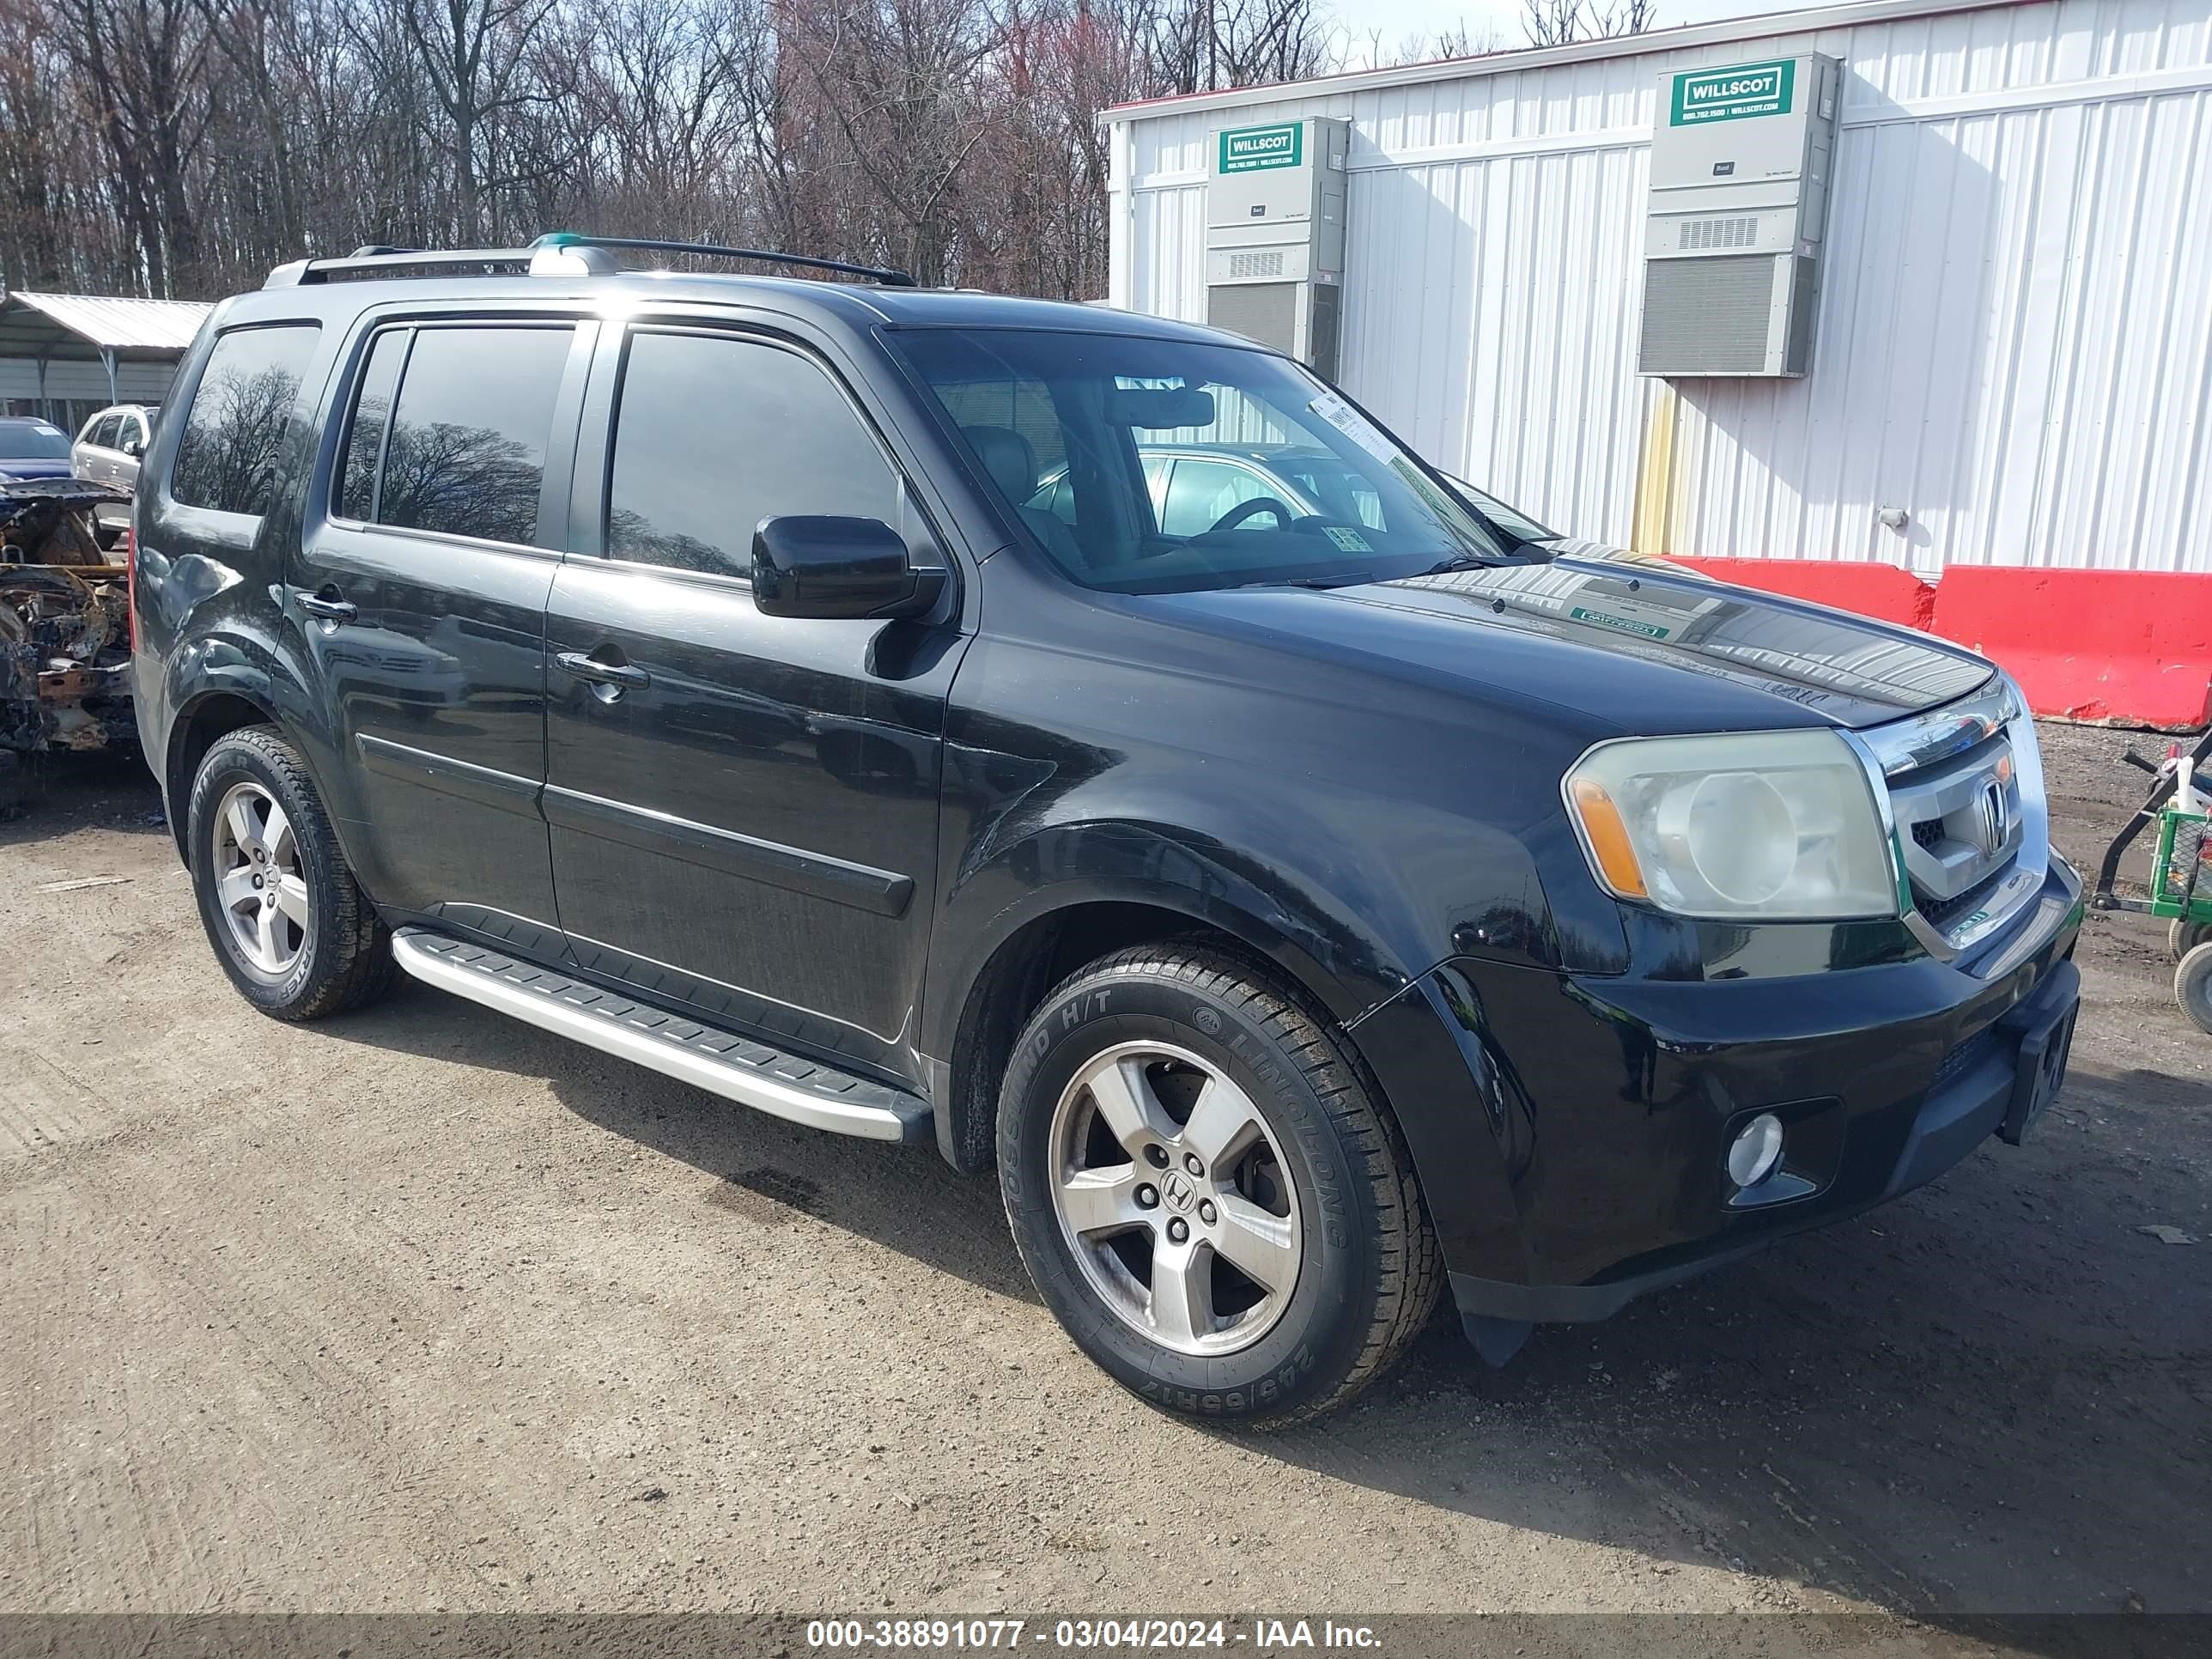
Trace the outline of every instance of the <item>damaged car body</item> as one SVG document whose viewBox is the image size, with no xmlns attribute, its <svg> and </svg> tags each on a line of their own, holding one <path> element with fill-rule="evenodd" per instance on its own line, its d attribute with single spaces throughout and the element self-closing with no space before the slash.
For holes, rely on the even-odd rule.
<svg viewBox="0 0 2212 1659">
<path fill-rule="evenodd" d="M 36 757 L 52 750 L 85 751 L 137 744 L 130 687 L 129 569 L 99 548 L 93 525 L 96 508 L 129 500 L 127 494 L 106 483 L 68 478 L 11 478 L 0 483 L 0 813 L 21 807 Z"/>
</svg>

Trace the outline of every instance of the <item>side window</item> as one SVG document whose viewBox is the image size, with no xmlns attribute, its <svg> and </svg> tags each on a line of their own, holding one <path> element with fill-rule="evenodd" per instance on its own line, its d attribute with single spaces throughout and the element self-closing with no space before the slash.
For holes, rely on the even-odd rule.
<svg viewBox="0 0 2212 1659">
<path fill-rule="evenodd" d="M 218 337 L 187 410 L 169 483 L 170 495 L 185 505 L 252 515 L 265 514 L 270 506 L 282 443 L 319 331 L 313 324 L 229 330 Z"/>
<path fill-rule="evenodd" d="M 1206 532 L 1228 512 L 1246 501 L 1276 495 L 1261 479 L 1244 468 L 1224 462 L 1185 459 L 1176 462 L 1161 521 L 1163 534 L 1188 538 Z M 1261 530 L 1277 527 L 1272 515 L 1256 514 L 1245 523 Z"/>
<path fill-rule="evenodd" d="M 485 326 L 422 328 L 416 331 L 393 405 L 373 519 L 380 524 L 526 545 L 536 543 L 540 492 L 554 412 L 574 334 L 573 327 Z M 361 472 L 349 441 L 344 491 L 355 490 Z M 373 389 L 365 377 L 364 397 Z"/>
<path fill-rule="evenodd" d="M 607 548 L 615 559 L 738 577 L 749 574 L 753 532 L 763 518 L 783 514 L 829 514 L 873 518 L 897 526 L 902 516 L 898 475 L 848 401 L 822 368 L 795 352 L 751 341 L 640 331 L 629 342 L 617 416 L 608 501 Z"/>
<path fill-rule="evenodd" d="M 341 517 L 365 522 L 374 518 L 377 470 L 394 392 L 411 331 L 404 328 L 383 331 L 374 337 L 357 387 L 346 441 L 338 459 L 338 476 L 331 495 Z"/>
<path fill-rule="evenodd" d="M 84 441 L 93 447 L 106 448 L 115 447 L 119 416 L 110 414 L 98 417 Z"/>
<path fill-rule="evenodd" d="M 132 454 L 142 454 L 146 447 L 147 434 L 138 416 L 134 414 L 127 414 L 119 420 L 116 444 L 118 449 Z"/>
</svg>

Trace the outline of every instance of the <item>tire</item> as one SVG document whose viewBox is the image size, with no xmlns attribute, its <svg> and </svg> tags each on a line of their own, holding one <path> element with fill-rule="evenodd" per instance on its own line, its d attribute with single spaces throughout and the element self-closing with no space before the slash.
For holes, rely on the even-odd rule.
<svg viewBox="0 0 2212 1659">
<path fill-rule="evenodd" d="M 1443 1280 L 1442 1260 L 1402 1138 L 1350 1054 L 1321 1020 L 1251 963 L 1206 946 L 1168 943 L 1126 950 L 1079 971 L 1050 993 L 1021 1032 L 1000 1092 L 998 1162 L 1009 1221 L 1024 1261 L 1044 1300 L 1079 1347 L 1119 1382 L 1153 1406 L 1188 1414 L 1279 1428 L 1341 1407 L 1395 1363 L 1430 1316 Z"/>
<path fill-rule="evenodd" d="M 284 1020 L 312 1020 L 364 1006 L 387 993 L 397 976 L 388 933 L 345 863 L 322 802 L 297 751 L 274 726 L 234 730 L 216 741 L 202 761 L 189 795 L 186 820 L 190 866 L 202 919 L 219 960 L 242 996 L 264 1012 Z"/>
<path fill-rule="evenodd" d="M 2184 1012 L 2204 1032 L 2212 1036 L 2212 939 L 2195 945 L 2181 960 L 2175 975 L 2175 997 Z"/>
<path fill-rule="evenodd" d="M 2172 953 L 2178 962 L 2197 946 L 2212 941 L 2212 923 L 2191 922 L 2183 917 L 2176 917 L 2171 921 L 2169 930 L 2169 947 Z"/>
</svg>

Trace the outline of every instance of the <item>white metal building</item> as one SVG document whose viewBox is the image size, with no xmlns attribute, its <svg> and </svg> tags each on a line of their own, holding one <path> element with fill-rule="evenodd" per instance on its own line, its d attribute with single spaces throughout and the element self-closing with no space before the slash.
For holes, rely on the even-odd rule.
<svg viewBox="0 0 2212 1659">
<path fill-rule="evenodd" d="M 1565 530 L 1677 555 L 1883 561 L 1934 575 L 1948 562 L 2212 572 L 2212 0 L 1863 0 L 1863 3 L 1113 109 L 1112 304 L 1195 321 L 1206 316 L 1206 193 L 1221 131 L 1319 115 L 1349 120 L 1339 380 L 1433 460 Z M 1802 378 L 1654 380 L 1637 373 L 1650 144 L 1662 74 L 1809 52 L 1840 59 L 1842 78 L 1812 368 Z"/>
</svg>

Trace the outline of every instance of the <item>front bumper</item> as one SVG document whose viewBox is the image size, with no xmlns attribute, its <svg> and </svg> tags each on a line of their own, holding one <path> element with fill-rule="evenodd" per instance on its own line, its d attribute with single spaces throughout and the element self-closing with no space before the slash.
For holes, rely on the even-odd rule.
<svg viewBox="0 0 2212 1659">
<path fill-rule="evenodd" d="M 1471 1333 L 1483 1322 L 1581 1322 L 1605 1317 L 1639 1295 L 1761 1248 L 1774 1239 L 1844 1218 L 1929 1181 L 2045 1097 L 2051 1068 L 2062 1066 L 2080 977 L 2069 961 L 2081 916 L 2080 880 L 2055 859 L 2037 902 L 1970 958 L 1926 957 L 1811 975 L 1672 981 L 1571 975 L 1463 958 L 1447 963 L 1353 1027 L 1413 1150 L 1462 1314 Z M 1739 1194 L 1725 1173 L 1723 1155 L 1741 1124 L 1761 1111 L 1774 1111 L 1788 1129 L 1782 1175 Z M 2024 1045 L 2041 1061 L 2046 1086 L 2029 1089 Z"/>
</svg>

